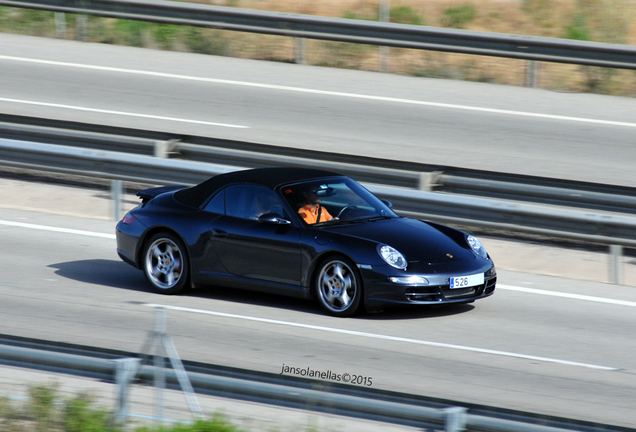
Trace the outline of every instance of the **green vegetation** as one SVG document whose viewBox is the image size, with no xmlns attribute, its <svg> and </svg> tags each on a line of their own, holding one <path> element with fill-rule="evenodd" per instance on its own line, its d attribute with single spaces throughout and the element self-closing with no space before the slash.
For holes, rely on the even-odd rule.
<svg viewBox="0 0 636 432">
<path fill-rule="evenodd" d="M 565 27 L 566 31 L 566 37 L 581 40 L 590 40 L 602 42 L 621 44 L 627 43 L 628 37 L 634 14 L 633 9 L 629 0 L 577 0 L 574 11 Z"/>
<path fill-rule="evenodd" d="M 566 33 L 565 37 L 569 39 L 585 41 L 589 41 L 591 39 L 591 35 L 587 17 L 583 14 L 579 13 L 572 14 L 571 22 L 567 25 L 565 29 Z"/>
<path fill-rule="evenodd" d="M 470 3 L 465 4 L 457 7 L 446 8 L 443 13 L 444 15 L 443 23 L 444 27 L 456 28 L 463 29 L 468 24 L 475 20 L 477 13 L 476 7 Z"/>
<path fill-rule="evenodd" d="M 217 30 L 210 30 L 191 27 L 187 27 L 185 30 L 185 42 L 190 51 L 195 53 L 202 54 L 226 56 L 230 56 L 229 44 L 225 39 L 222 32 Z"/>
<path fill-rule="evenodd" d="M 26 403 L 18 404 L 7 397 L 0 398 L 0 430 L 10 432 L 114 432 L 119 430 L 111 426 L 111 416 L 108 411 L 94 406 L 94 398 L 88 393 L 80 393 L 66 400 L 60 397 L 57 384 L 50 385 L 38 385 L 30 386 L 28 392 L 29 396 Z"/>
<path fill-rule="evenodd" d="M 554 19 L 554 12 L 555 4 L 554 0 L 522 0 L 522 10 L 529 15 L 533 22 L 541 28 L 550 28 L 559 24 Z"/>
<path fill-rule="evenodd" d="M 403 24 L 424 25 L 424 20 L 415 10 L 407 6 L 390 7 L 389 14 L 389 18 L 390 22 Z M 379 21 L 379 8 L 377 7 L 363 7 L 357 10 L 345 10 L 342 18 L 373 21 Z"/>
<path fill-rule="evenodd" d="M 324 45 L 326 54 L 316 61 L 315 65 L 320 66 L 345 69 L 357 69 L 358 65 L 363 61 L 368 54 L 370 50 L 378 50 L 368 45 L 340 42 L 335 42 L 327 41 Z"/>
<path fill-rule="evenodd" d="M 66 432 L 99 432 L 115 429 L 109 427 L 111 415 L 106 410 L 100 409 L 95 409 L 93 406 L 94 401 L 91 395 L 86 393 L 80 393 L 75 397 L 67 401 L 64 405 L 62 416 L 63 430 Z"/>
<path fill-rule="evenodd" d="M 221 416 L 218 415 L 208 420 L 199 420 L 194 423 L 189 425 L 183 424 L 177 424 L 171 427 L 143 427 L 135 430 L 138 432 L 243 432 L 228 422 Z"/>
<path fill-rule="evenodd" d="M 144 46 L 144 34 L 153 24 L 138 21 L 124 20 L 118 20 L 115 25 L 114 31 L 121 37 L 124 44 L 129 46 L 138 47 Z"/>
<path fill-rule="evenodd" d="M 79 393 L 71 398 L 65 399 L 60 396 L 57 383 L 50 385 L 36 385 L 29 387 L 29 399 L 23 403 L 17 403 L 6 397 L 0 397 L 0 430 L 4 432 L 120 432 L 133 430 L 127 425 L 113 425 L 113 413 L 105 409 L 95 406 L 94 397 L 89 393 Z M 229 422 L 222 416 L 217 414 L 208 419 L 200 420 L 190 424 L 179 423 L 169 426 L 143 426 L 135 428 L 133 432 L 245 432 Z"/>
<path fill-rule="evenodd" d="M 0 7 L 0 30 L 11 32 L 24 33 L 31 34 L 35 36 L 47 36 L 53 31 L 55 26 L 52 12 L 36 10 L 24 9 L 16 9 L 5 7 Z"/>
<path fill-rule="evenodd" d="M 54 404 L 56 396 L 56 387 L 39 385 L 30 387 L 29 391 L 31 406 L 31 410 L 32 417 L 36 424 L 36 430 L 43 432 L 46 432 L 53 429 L 56 422 L 57 412 Z"/>
<path fill-rule="evenodd" d="M 363 8 L 359 10 L 353 11 L 355 10 L 345 10 L 343 14 L 343 18 L 350 19 L 372 21 L 378 21 L 379 14 L 377 6 L 376 8 Z"/>
<path fill-rule="evenodd" d="M 391 8 L 389 13 L 390 17 L 390 22 L 396 23 L 418 25 L 425 25 L 424 21 L 417 12 L 413 9 L 407 6 L 400 6 Z"/>
<path fill-rule="evenodd" d="M 633 13 L 626 0 L 577 0 L 575 10 L 565 28 L 565 38 L 584 41 L 593 41 L 622 44 L 627 43 Z M 597 93 L 615 93 L 620 84 L 616 82 L 618 75 L 618 70 L 595 67 L 583 66 L 579 68 L 584 78 L 584 84 L 587 91 Z"/>
</svg>

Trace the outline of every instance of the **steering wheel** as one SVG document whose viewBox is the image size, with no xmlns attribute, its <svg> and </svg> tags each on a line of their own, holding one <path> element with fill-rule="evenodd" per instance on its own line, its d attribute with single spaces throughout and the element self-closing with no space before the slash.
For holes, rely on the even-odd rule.
<svg viewBox="0 0 636 432">
<path fill-rule="evenodd" d="M 344 214 L 349 211 L 357 209 L 359 207 L 356 205 L 349 204 L 351 205 L 347 205 L 341 209 L 336 217 L 339 219 L 341 219 L 343 215 Z"/>
</svg>

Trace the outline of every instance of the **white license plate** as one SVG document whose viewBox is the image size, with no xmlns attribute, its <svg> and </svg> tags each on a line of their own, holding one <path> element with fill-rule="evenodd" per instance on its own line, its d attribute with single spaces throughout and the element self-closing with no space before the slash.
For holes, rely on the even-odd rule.
<svg viewBox="0 0 636 432">
<path fill-rule="evenodd" d="M 484 283 L 484 273 L 478 273 L 480 274 L 468 275 L 469 276 L 451 277 L 450 280 L 450 289 L 456 289 L 467 288 L 480 285 Z"/>
</svg>

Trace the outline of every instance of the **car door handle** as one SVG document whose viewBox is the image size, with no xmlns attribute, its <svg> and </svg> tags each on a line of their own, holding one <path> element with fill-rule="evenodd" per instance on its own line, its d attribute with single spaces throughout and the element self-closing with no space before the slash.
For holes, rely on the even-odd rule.
<svg viewBox="0 0 636 432">
<path fill-rule="evenodd" d="M 212 231 L 212 235 L 215 237 L 227 237 L 228 235 L 228 233 L 226 231 L 217 229 L 213 229 Z"/>
</svg>

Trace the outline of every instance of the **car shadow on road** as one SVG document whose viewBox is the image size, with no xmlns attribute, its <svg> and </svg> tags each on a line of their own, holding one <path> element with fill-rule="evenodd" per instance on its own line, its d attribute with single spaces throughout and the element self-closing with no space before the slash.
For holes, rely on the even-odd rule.
<svg viewBox="0 0 636 432">
<path fill-rule="evenodd" d="M 145 279 L 142 272 L 121 261 L 100 259 L 92 259 L 51 264 L 49 267 L 56 269 L 56 274 L 62 277 L 85 283 L 147 293 L 153 296 L 157 296 Z M 315 301 L 254 291 L 237 289 L 218 286 L 210 286 L 189 291 L 183 295 L 187 296 L 273 308 L 311 314 L 327 315 Z M 363 312 L 356 315 L 352 319 L 381 320 L 398 320 L 436 318 L 469 312 L 474 309 L 474 305 L 462 304 L 453 305 L 414 306 L 391 308 L 379 313 L 369 313 Z"/>
<path fill-rule="evenodd" d="M 320 307 L 316 301 L 271 294 L 254 291 L 220 287 L 206 287 L 190 291 L 187 295 L 227 302 L 232 302 L 281 309 L 291 310 L 298 312 L 320 315 L 328 315 Z M 394 320 L 417 319 L 436 318 L 455 315 L 469 312 L 475 308 L 472 304 L 448 304 L 450 305 L 419 306 L 408 306 L 392 308 L 378 313 L 368 313 L 363 310 L 349 319 L 372 320 Z M 333 318 L 337 319 L 348 319 L 346 318 Z"/>
<path fill-rule="evenodd" d="M 136 291 L 145 291 L 149 289 L 142 273 L 122 261 L 109 260 L 103 259 L 91 259 L 87 260 L 74 261 L 58 263 L 49 265 L 50 268 L 58 269 L 54 272 L 61 277 L 85 283 L 105 286 Z"/>
<path fill-rule="evenodd" d="M 471 304 L 446 304 L 444 305 L 409 305 L 402 307 L 396 307 L 377 313 L 371 313 L 363 314 L 359 317 L 371 320 L 398 320 L 415 319 L 438 318 L 466 313 L 476 308 Z"/>
<path fill-rule="evenodd" d="M 207 298 L 227 302 L 231 302 L 282 309 L 291 310 L 299 312 L 317 314 L 323 314 L 317 303 L 309 300 L 255 291 L 232 288 L 220 286 L 209 286 L 190 291 L 188 294 L 202 298 Z"/>
<path fill-rule="evenodd" d="M 49 265 L 50 268 L 58 269 L 55 272 L 58 276 L 84 283 L 142 292 L 146 292 L 151 296 L 163 295 L 155 293 L 146 280 L 142 272 L 122 261 L 99 259 L 91 259 L 58 263 Z M 319 306 L 314 302 L 297 298 L 238 289 L 211 286 L 197 289 L 186 292 L 184 296 L 212 299 L 222 301 L 232 302 L 312 313 L 321 314 Z"/>
</svg>

